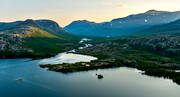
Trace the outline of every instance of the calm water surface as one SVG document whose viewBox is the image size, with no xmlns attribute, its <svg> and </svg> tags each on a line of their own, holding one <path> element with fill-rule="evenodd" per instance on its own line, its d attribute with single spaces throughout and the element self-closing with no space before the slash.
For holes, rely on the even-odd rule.
<svg viewBox="0 0 180 97">
<path fill-rule="evenodd" d="M 124 67 L 113 69 L 104 69 L 85 72 L 80 72 L 67 74 L 59 73 L 51 71 L 47 71 L 39 67 L 38 64 L 43 61 L 41 60 L 30 61 L 29 59 L 1 59 L 0 62 L 0 97 L 180 97 L 180 86 L 179 86 L 168 79 L 159 78 L 147 76 L 145 75 L 141 75 L 137 69 L 128 68 Z M 96 73 L 104 75 L 104 79 L 98 80 L 95 75 Z M 19 78 L 23 78 L 25 81 L 19 82 L 15 81 Z"/>
</svg>

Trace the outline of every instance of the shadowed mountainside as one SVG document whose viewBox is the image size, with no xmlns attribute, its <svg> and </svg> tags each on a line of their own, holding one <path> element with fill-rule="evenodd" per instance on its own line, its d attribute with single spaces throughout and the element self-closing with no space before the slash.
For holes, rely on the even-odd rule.
<svg viewBox="0 0 180 97">
<path fill-rule="evenodd" d="M 147 29 L 143 30 L 139 32 L 134 33 L 134 35 L 138 36 L 147 35 L 172 35 L 173 34 L 180 35 L 180 20 L 179 20 L 166 24 L 154 26 Z"/>
<path fill-rule="evenodd" d="M 180 13 L 179 11 L 175 12 L 159 11 L 154 10 L 150 10 L 144 13 L 137 14 L 126 16 L 128 17 L 113 19 L 112 21 L 108 22 L 99 23 L 91 22 L 84 20 L 75 21 L 65 27 L 66 30 L 73 33 L 74 34 L 92 36 L 114 37 L 124 35 L 128 35 L 151 27 L 155 25 L 157 25 L 169 23 L 174 21 L 180 18 Z"/>
</svg>

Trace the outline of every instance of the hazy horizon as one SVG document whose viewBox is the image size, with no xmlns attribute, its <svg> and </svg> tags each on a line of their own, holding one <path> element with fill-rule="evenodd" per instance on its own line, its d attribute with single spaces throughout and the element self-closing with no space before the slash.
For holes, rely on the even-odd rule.
<svg viewBox="0 0 180 97">
<path fill-rule="evenodd" d="M 92 1 L 86 0 L 75 0 L 77 1 L 71 0 L 1 0 L 0 2 L 0 6 L 1 10 L 0 11 L 1 15 L 0 18 L 0 22 L 9 22 L 21 20 L 32 19 L 48 19 L 56 21 L 59 25 L 63 27 L 69 24 L 73 21 L 78 20 L 87 20 L 95 22 L 102 22 L 109 21 L 115 18 L 119 18 L 127 16 L 131 14 L 133 14 L 142 13 L 152 9 L 166 11 L 179 11 L 180 7 L 179 6 L 179 1 L 177 0 L 173 0 L 173 2 L 168 0 L 158 0 L 160 1 L 153 0 L 149 1 L 139 0 L 109 0 L 90 0 Z M 164 4 L 159 5 L 159 3 L 163 3 Z"/>
</svg>

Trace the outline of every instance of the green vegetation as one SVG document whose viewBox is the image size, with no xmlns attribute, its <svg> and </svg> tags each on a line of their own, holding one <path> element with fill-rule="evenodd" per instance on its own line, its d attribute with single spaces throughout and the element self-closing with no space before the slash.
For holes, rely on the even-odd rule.
<svg viewBox="0 0 180 97">
<path fill-rule="evenodd" d="M 178 20 L 167 24 L 157 25 L 141 31 L 134 33 L 134 35 L 138 36 L 142 36 L 147 35 L 145 36 L 152 35 L 173 35 L 174 34 L 179 35 L 180 29 L 180 20 Z"/>
<path fill-rule="evenodd" d="M 118 61 L 120 60 L 109 59 L 105 59 L 107 60 L 96 60 L 89 63 L 90 62 L 81 62 L 73 64 L 64 63 L 62 64 L 40 64 L 40 67 L 45 68 L 49 68 L 47 69 L 55 71 L 60 72 L 67 73 L 71 72 L 84 71 L 92 70 L 102 68 L 110 68 L 123 66 L 125 66 Z"/>
<path fill-rule="evenodd" d="M 30 37 L 41 37 L 54 38 L 61 38 L 59 37 L 47 32 L 48 31 L 44 31 L 38 28 L 34 27 L 30 27 L 30 29 L 31 30 L 27 31 L 27 36 Z M 22 36 L 23 36 L 23 35 L 22 34 Z"/>
<path fill-rule="evenodd" d="M 31 38 L 27 38 L 25 39 L 23 44 L 21 44 L 21 46 L 20 50 L 14 51 L 9 50 L 8 45 L 6 49 L 6 50 L 1 52 L 0 54 L 1 58 L 39 58 L 50 57 L 55 55 L 61 52 L 67 51 L 78 47 L 78 44 L 77 44 L 79 40 L 69 41 L 56 38 L 43 38 L 39 37 L 33 38 L 33 37 Z M 12 41 L 10 45 L 13 46 L 11 45 L 15 45 L 17 44 L 13 42 Z"/>
<path fill-rule="evenodd" d="M 162 55 L 145 49 L 141 49 L 141 50 L 134 48 L 131 44 L 132 40 L 134 40 L 137 38 L 122 38 L 118 39 L 97 40 L 91 42 L 89 42 L 95 46 L 87 48 L 80 50 L 79 49 L 76 53 L 94 56 L 94 57 L 98 57 L 98 60 L 87 63 L 83 62 L 72 64 L 55 64 L 57 65 L 49 64 L 46 65 L 44 64 L 39 65 L 44 68 L 46 67 L 50 70 L 67 73 L 69 72 L 73 72 L 80 71 L 97 69 L 102 68 L 110 68 L 119 67 L 123 66 L 132 67 L 145 71 L 145 74 L 149 75 L 154 76 L 169 78 L 173 79 L 174 82 L 180 83 L 179 77 L 180 77 L 178 72 L 175 72 L 176 68 L 178 70 L 180 66 L 178 61 L 173 57 L 162 56 Z"/>
<path fill-rule="evenodd" d="M 29 38 L 26 40 L 25 47 L 30 48 L 33 50 L 32 54 L 34 55 L 32 56 L 37 56 L 41 57 L 45 56 L 46 57 L 53 56 L 61 52 L 67 51 L 78 47 L 78 40 L 74 41 L 69 41 L 56 38 Z"/>
<path fill-rule="evenodd" d="M 80 37 L 75 36 L 64 30 L 55 22 L 48 20 L 36 20 L 38 21 L 30 20 L 25 20 L 27 21 L 22 21 L 14 23 L 4 23 L 2 26 L 0 34 L 0 49 L 1 53 L 0 54 L 0 58 L 40 58 L 53 56 L 61 52 L 67 51 L 72 49 L 76 48 L 80 39 Z"/>
</svg>

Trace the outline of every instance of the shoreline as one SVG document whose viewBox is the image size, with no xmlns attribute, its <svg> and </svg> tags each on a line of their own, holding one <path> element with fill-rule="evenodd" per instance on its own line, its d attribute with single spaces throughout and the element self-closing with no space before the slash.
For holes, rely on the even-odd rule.
<svg viewBox="0 0 180 97">
<path fill-rule="evenodd" d="M 51 71 L 53 71 L 65 73 L 70 73 L 74 72 L 85 71 L 101 69 L 113 68 L 125 66 L 123 67 L 129 67 L 136 68 L 136 69 L 144 71 L 143 75 L 144 74 L 152 76 L 167 78 L 171 79 L 175 82 L 180 85 L 180 72 L 175 72 L 173 65 L 165 65 L 164 67 L 164 63 L 172 63 L 174 62 L 169 59 L 167 61 L 167 58 L 158 56 L 148 52 L 131 49 L 129 46 L 125 45 L 125 47 L 124 47 L 123 43 L 111 42 L 107 42 L 109 43 L 103 43 L 93 44 L 93 46 L 88 47 L 81 49 L 76 49 L 75 54 L 81 54 L 95 57 L 99 60 L 96 60 L 89 62 L 66 63 L 58 64 L 40 64 L 38 65 L 42 68 L 46 68 Z M 175 68 L 179 70 L 180 70 L 179 68 Z M 143 53 L 143 57 L 142 55 Z"/>
<path fill-rule="evenodd" d="M 97 60 L 89 62 L 84 62 L 72 63 L 54 64 L 40 64 L 38 65 L 42 68 L 46 68 L 51 71 L 59 72 L 64 73 L 70 73 L 84 71 L 94 70 L 103 69 L 113 68 L 124 67 L 128 67 L 135 68 L 139 70 L 144 71 L 143 75 L 144 74 L 151 76 L 167 78 L 172 80 L 179 85 L 180 85 L 180 72 L 175 72 L 175 70 L 172 70 L 161 68 L 157 66 L 151 67 L 153 66 L 146 66 L 142 64 L 140 64 L 140 62 L 133 61 L 135 62 L 133 62 L 129 60 L 124 60 L 108 59 L 104 60 L 100 59 L 101 60 Z"/>
</svg>

